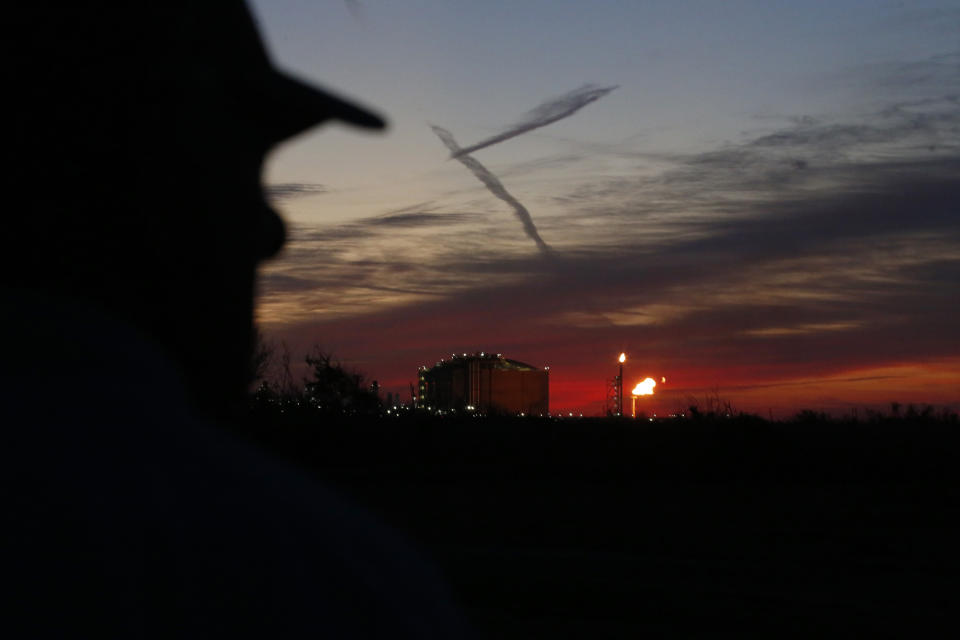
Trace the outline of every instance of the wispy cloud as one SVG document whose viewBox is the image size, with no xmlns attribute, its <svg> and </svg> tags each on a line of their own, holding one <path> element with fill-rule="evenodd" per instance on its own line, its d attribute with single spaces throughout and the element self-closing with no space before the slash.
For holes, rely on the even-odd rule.
<svg viewBox="0 0 960 640">
<path fill-rule="evenodd" d="M 844 331 L 856 329 L 862 326 L 862 322 L 827 322 L 823 323 L 811 323 L 786 326 L 767 327 L 755 329 L 746 330 L 742 333 L 749 336 L 766 337 L 773 337 L 812 334 L 829 331 Z"/>
<path fill-rule="evenodd" d="M 445 213 L 422 211 L 409 211 L 407 212 L 388 214 L 363 220 L 361 224 L 373 226 L 403 228 L 415 228 L 448 225 L 455 225 L 475 220 L 479 218 L 477 214 L 450 212 Z"/>
<path fill-rule="evenodd" d="M 264 191 L 269 200 L 276 202 L 283 201 L 326 193 L 328 190 L 324 185 L 315 183 L 278 183 L 264 186 Z"/>
<path fill-rule="evenodd" d="M 819 86 L 812 86 L 811 90 L 851 89 L 862 92 L 874 101 L 903 100 L 906 95 L 915 98 L 926 98 L 955 94 L 960 88 L 960 50 L 954 50 L 920 59 L 900 61 L 896 60 L 876 62 L 838 69 L 818 82 Z M 960 29 L 960 10 L 952 9 L 943 11 L 921 12 L 900 16 L 899 20 L 911 20 L 930 29 L 953 33 Z M 897 28 L 904 28 L 901 23 Z"/>
</svg>

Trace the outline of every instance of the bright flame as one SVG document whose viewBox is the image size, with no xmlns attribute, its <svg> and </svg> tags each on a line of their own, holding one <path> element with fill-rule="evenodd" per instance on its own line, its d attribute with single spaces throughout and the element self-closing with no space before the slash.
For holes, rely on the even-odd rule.
<svg viewBox="0 0 960 640">
<path fill-rule="evenodd" d="M 661 379 L 661 383 L 665 383 L 666 381 L 665 377 L 662 377 Z"/>
<path fill-rule="evenodd" d="M 656 381 L 649 377 L 638 383 L 631 393 L 636 396 L 650 395 L 654 395 L 654 388 L 657 384 Z"/>
<path fill-rule="evenodd" d="M 621 364 L 625 362 L 626 358 L 625 353 L 621 353 L 619 357 L 619 361 Z"/>
</svg>

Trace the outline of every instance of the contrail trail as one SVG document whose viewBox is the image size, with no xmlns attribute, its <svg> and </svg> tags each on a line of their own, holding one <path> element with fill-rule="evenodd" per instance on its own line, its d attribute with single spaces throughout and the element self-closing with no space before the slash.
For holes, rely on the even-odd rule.
<svg viewBox="0 0 960 640">
<path fill-rule="evenodd" d="M 364 18 L 364 8 L 360 0 L 344 0 L 345 4 L 355 20 L 362 21 Z"/>
<path fill-rule="evenodd" d="M 459 146 L 449 131 L 436 125 L 430 125 L 433 130 L 452 153 L 454 157 L 470 170 L 494 195 L 511 206 L 522 223 L 525 233 L 534 240 L 538 247 L 544 254 L 549 255 L 551 250 L 540 236 L 529 212 L 519 201 L 508 192 L 498 178 L 474 158 L 466 154 Z"/>
<path fill-rule="evenodd" d="M 618 85 L 603 88 L 588 84 L 556 98 L 546 101 L 527 113 L 522 120 L 503 132 L 494 136 L 454 152 L 451 157 L 457 158 L 511 138 L 570 116 L 583 107 L 619 87 Z"/>
</svg>

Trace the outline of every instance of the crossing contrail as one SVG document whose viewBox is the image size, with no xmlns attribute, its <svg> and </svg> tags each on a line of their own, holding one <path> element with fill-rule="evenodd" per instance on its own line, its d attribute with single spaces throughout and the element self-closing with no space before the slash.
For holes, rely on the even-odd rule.
<svg viewBox="0 0 960 640">
<path fill-rule="evenodd" d="M 529 212 L 524 205 L 508 192 L 496 176 L 469 154 L 475 151 L 498 143 L 570 116 L 583 107 L 617 88 L 617 85 L 603 88 L 588 84 L 556 98 L 546 101 L 527 113 L 522 120 L 501 133 L 464 148 L 459 146 L 449 131 L 438 126 L 430 126 L 451 152 L 451 157 L 460 161 L 497 197 L 510 205 L 521 222 L 526 233 L 544 254 L 550 254 L 550 247 L 541 238 Z"/>
<path fill-rule="evenodd" d="M 588 84 L 556 98 L 546 101 L 527 113 L 521 121 L 499 134 L 453 152 L 451 157 L 458 158 L 532 130 L 560 120 L 569 116 L 588 104 L 597 100 L 620 86 L 600 87 Z"/>
<path fill-rule="evenodd" d="M 472 172 L 489 190 L 493 195 L 507 203 L 513 208 L 516 215 L 521 221 L 525 232 L 536 244 L 543 253 L 549 255 L 551 250 L 540 236 L 529 212 L 517 199 L 508 192 L 498 178 L 472 156 L 466 155 L 465 150 L 461 149 L 449 131 L 436 125 L 430 125 L 434 132 L 448 148 L 453 156 Z"/>
</svg>

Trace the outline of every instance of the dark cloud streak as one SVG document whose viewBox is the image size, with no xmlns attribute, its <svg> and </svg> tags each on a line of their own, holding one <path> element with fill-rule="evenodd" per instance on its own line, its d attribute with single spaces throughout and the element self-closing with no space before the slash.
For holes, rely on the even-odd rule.
<svg viewBox="0 0 960 640">
<path fill-rule="evenodd" d="M 264 191 L 268 199 L 277 202 L 303 197 L 327 193 L 327 189 L 323 184 L 309 183 L 279 183 L 264 186 Z"/>
<path fill-rule="evenodd" d="M 416 212 L 409 212 L 390 214 L 374 218 L 365 219 L 362 222 L 371 226 L 406 228 L 417 228 L 426 226 L 453 225 L 471 221 L 479 216 L 467 213 L 456 213 Z"/>
</svg>

